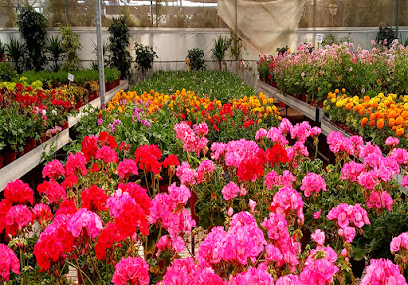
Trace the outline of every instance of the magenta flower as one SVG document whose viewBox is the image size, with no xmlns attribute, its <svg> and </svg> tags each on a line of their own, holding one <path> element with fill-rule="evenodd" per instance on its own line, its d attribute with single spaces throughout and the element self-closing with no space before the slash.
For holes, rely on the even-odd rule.
<svg viewBox="0 0 408 285">
<path fill-rule="evenodd" d="M 84 236 L 84 237 L 88 236 L 92 238 L 96 238 L 99 234 L 103 227 L 102 225 L 102 221 L 99 216 L 95 213 L 87 210 L 84 207 L 77 212 L 69 217 L 67 225 L 67 229 L 71 232 L 74 237 Z"/>
<path fill-rule="evenodd" d="M 5 245 L 0 243 L 0 257 L 1 255 L 0 262 L 0 280 L 9 281 L 10 275 L 10 270 L 16 274 L 20 274 L 20 263 L 14 252 L 9 248 Z"/>
<path fill-rule="evenodd" d="M 32 214 L 28 207 L 24 205 L 18 205 L 10 208 L 5 218 L 5 229 L 7 234 L 11 234 L 13 237 L 32 221 Z"/>
<path fill-rule="evenodd" d="M 255 136 L 255 140 L 263 139 L 267 134 L 267 131 L 263 128 L 262 128 L 258 130 Z"/>
<path fill-rule="evenodd" d="M 385 140 L 385 144 L 389 146 L 394 148 L 395 147 L 399 144 L 400 140 L 398 138 L 390 136 L 391 137 L 389 137 Z"/>
<path fill-rule="evenodd" d="M 312 172 L 310 173 L 309 173 L 304 177 L 302 181 L 302 185 L 300 189 L 303 191 L 305 196 L 308 197 L 312 194 L 313 195 L 318 193 L 321 191 L 327 191 L 326 187 L 326 183 L 324 179 L 321 175 Z"/>
<path fill-rule="evenodd" d="M 49 177 L 50 180 L 55 180 L 61 176 L 65 176 L 65 170 L 59 160 L 53 160 L 45 165 L 42 172 L 43 178 L 48 177 Z"/>
<path fill-rule="evenodd" d="M 378 209 L 388 208 L 389 211 L 392 211 L 393 200 L 390 195 L 390 194 L 385 191 L 379 192 L 374 191 L 370 193 L 367 203 L 367 208 L 371 208 Z"/>
<path fill-rule="evenodd" d="M 95 156 L 95 159 L 99 159 L 103 160 L 104 163 L 115 162 L 113 163 L 118 163 L 119 159 L 118 160 L 118 156 L 114 149 L 113 150 L 110 146 L 106 146 L 106 145 L 99 149 L 98 150 Z"/>
<path fill-rule="evenodd" d="M 401 273 L 398 266 L 394 264 L 390 260 L 386 259 L 370 259 L 370 265 L 366 269 L 366 274 L 363 278 L 360 284 L 362 285 L 383 284 L 407 285 L 407 283 L 404 276 Z"/>
<path fill-rule="evenodd" d="M 138 169 L 136 164 L 134 160 L 130 159 L 124 159 L 123 161 L 119 162 L 117 169 L 118 176 L 122 178 L 123 179 L 128 178 L 133 175 L 138 175 Z"/>
<path fill-rule="evenodd" d="M 85 176 L 87 175 L 86 163 L 87 163 L 85 156 L 80 152 L 77 153 L 69 155 L 66 163 L 65 166 L 66 176 L 75 175 L 77 176 L 81 174 Z"/>
<path fill-rule="evenodd" d="M 116 285 L 126 285 L 130 284 L 141 285 L 148 285 L 150 281 L 149 274 L 149 267 L 147 263 L 143 259 L 139 257 L 129 257 L 127 258 L 122 258 L 116 266 L 114 276 L 113 274 L 112 282 Z"/>
<path fill-rule="evenodd" d="M 223 198 L 227 201 L 236 198 L 241 191 L 241 190 L 238 185 L 231 181 L 226 185 L 223 187 L 222 192 Z"/>
<path fill-rule="evenodd" d="M 403 232 L 405 233 L 402 233 L 398 236 L 393 238 L 390 244 L 390 249 L 392 253 L 395 253 L 401 250 L 401 249 L 406 250 L 408 250 L 408 232 Z"/>
<path fill-rule="evenodd" d="M 318 246 L 323 246 L 325 241 L 325 233 L 319 229 L 316 229 L 314 233 L 312 235 L 311 233 L 311 238 L 315 241 Z"/>
</svg>

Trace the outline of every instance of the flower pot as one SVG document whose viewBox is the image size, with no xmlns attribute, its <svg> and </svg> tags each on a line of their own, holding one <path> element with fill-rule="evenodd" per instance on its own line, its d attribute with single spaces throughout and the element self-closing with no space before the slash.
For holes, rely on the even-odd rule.
<svg viewBox="0 0 408 285">
<path fill-rule="evenodd" d="M 43 134 L 41 137 L 41 143 L 43 143 L 47 141 L 48 139 L 46 135 L 47 134 Z"/>
<path fill-rule="evenodd" d="M 105 83 L 105 88 L 106 92 L 109 91 L 114 88 L 114 83 Z"/>
<path fill-rule="evenodd" d="M 301 94 L 300 99 L 302 102 L 306 102 L 306 95 L 302 95 Z"/>
<path fill-rule="evenodd" d="M 27 153 L 32 150 L 31 143 L 30 141 L 30 143 L 26 143 L 26 145 L 24 147 L 23 152 L 26 153 Z"/>
<path fill-rule="evenodd" d="M 17 151 L 16 158 L 20 158 L 21 157 L 25 154 L 24 147 L 23 150 L 19 151 Z"/>
<path fill-rule="evenodd" d="M 4 165 L 2 166 L 5 166 L 9 164 L 15 160 L 16 160 L 16 158 L 17 152 L 14 150 L 8 149 L 8 150 L 4 152 L 4 162 L 3 160 Z"/>
<path fill-rule="evenodd" d="M 62 130 L 64 130 L 68 128 L 68 123 L 69 122 L 65 121 L 62 126 Z"/>
<path fill-rule="evenodd" d="M 3 154 L 0 154 L 0 170 L 4 165 L 4 158 Z"/>
<path fill-rule="evenodd" d="M 281 101 L 280 100 L 278 106 L 280 107 L 284 107 L 282 108 L 286 107 L 286 104 Z"/>
<path fill-rule="evenodd" d="M 37 141 L 35 139 L 31 139 L 31 143 L 30 141 L 32 149 L 35 149 L 37 145 Z"/>
<path fill-rule="evenodd" d="M 117 78 L 114 82 L 115 86 L 113 87 L 116 87 L 120 85 L 120 78 Z"/>
</svg>

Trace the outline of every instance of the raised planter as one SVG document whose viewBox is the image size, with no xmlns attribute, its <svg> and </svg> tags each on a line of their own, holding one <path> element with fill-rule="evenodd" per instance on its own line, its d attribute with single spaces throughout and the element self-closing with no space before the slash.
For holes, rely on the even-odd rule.
<svg viewBox="0 0 408 285">
<path fill-rule="evenodd" d="M 83 111 L 91 106 L 95 108 L 100 108 L 101 106 L 99 97 L 96 98 L 89 103 L 79 108 L 78 113 L 75 115 L 68 115 L 68 127 L 70 128 L 78 123 L 80 119 L 84 116 L 85 112 Z M 124 81 L 120 81 L 120 84 L 116 87 L 105 93 L 105 102 L 109 102 L 114 96 L 115 94 L 121 90 L 125 90 L 129 88 L 129 86 L 128 81 L 122 80 Z"/>
<path fill-rule="evenodd" d="M 301 113 L 308 118 L 317 122 L 320 122 L 323 116 L 322 108 L 317 108 L 290 95 L 282 93 L 280 90 L 259 80 L 257 82 L 257 90 L 264 93 L 267 96 L 279 100 L 279 103 L 282 102 L 285 104 Z"/>
<path fill-rule="evenodd" d="M 56 151 L 66 145 L 69 141 L 69 131 L 70 130 L 66 129 L 57 136 L 51 138 L 39 146 L 17 159 L 0 169 L 0 191 L 3 191 L 6 185 L 12 180 L 18 179 L 35 167 L 40 163 L 43 152 L 49 153 L 51 151 Z"/>
<path fill-rule="evenodd" d="M 334 132 L 340 132 L 346 137 L 351 137 L 351 134 L 345 131 L 341 128 L 336 125 L 332 122 L 325 116 L 323 115 L 321 122 L 321 128 L 322 132 L 326 137 L 329 133 Z"/>
</svg>

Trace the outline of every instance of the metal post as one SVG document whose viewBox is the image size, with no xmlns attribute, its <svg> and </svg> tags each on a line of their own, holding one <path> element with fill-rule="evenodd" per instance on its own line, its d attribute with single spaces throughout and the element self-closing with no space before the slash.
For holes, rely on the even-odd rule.
<svg viewBox="0 0 408 285">
<path fill-rule="evenodd" d="M 396 37 L 399 38 L 399 30 L 400 14 L 400 0 L 397 0 L 397 12 L 396 27 Z M 400 40 L 402 40 L 401 38 Z"/>
<path fill-rule="evenodd" d="M 103 53 L 102 36 L 101 15 L 101 8 L 100 1 L 102 0 L 96 0 L 96 15 L 97 37 L 97 53 L 99 72 L 99 80 L 100 98 L 100 102 L 101 106 L 105 104 L 105 83 L 104 68 Z"/>
</svg>

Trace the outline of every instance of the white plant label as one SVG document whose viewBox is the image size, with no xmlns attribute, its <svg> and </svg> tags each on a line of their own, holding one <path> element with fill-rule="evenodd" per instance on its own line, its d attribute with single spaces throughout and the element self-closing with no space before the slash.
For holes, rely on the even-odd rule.
<svg viewBox="0 0 408 285">
<path fill-rule="evenodd" d="M 322 43 L 323 41 L 323 34 L 316 34 L 316 42 L 318 43 Z"/>
<path fill-rule="evenodd" d="M 68 73 L 68 80 L 72 82 L 74 82 L 74 75 L 70 73 Z"/>
</svg>

